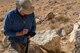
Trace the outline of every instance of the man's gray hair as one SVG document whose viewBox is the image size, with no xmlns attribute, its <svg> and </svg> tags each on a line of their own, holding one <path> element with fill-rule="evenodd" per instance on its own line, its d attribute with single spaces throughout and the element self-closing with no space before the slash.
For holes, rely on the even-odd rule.
<svg viewBox="0 0 80 53">
<path fill-rule="evenodd" d="M 26 4 L 29 2 L 31 2 L 31 0 L 16 0 L 16 6 L 17 8 L 21 8 L 26 9 L 27 8 Z"/>
</svg>

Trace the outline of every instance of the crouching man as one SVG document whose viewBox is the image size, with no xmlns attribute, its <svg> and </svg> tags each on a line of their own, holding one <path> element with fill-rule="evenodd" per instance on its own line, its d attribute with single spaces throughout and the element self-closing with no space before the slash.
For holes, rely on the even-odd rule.
<svg viewBox="0 0 80 53">
<path fill-rule="evenodd" d="M 36 28 L 36 24 L 34 12 L 34 7 L 32 5 L 31 1 L 27 0 L 19 0 L 17 1 L 16 2 L 16 8 L 11 10 L 5 15 L 4 20 L 4 34 L 9 37 L 8 39 L 10 40 L 12 48 L 13 47 L 17 52 L 18 50 L 18 53 L 25 53 L 26 46 L 27 42 L 27 38 L 30 38 L 34 36 L 35 34 Z"/>
</svg>

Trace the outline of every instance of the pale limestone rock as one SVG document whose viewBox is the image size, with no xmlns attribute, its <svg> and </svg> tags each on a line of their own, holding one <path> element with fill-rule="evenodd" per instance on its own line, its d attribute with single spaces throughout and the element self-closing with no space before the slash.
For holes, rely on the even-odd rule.
<svg viewBox="0 0 80 53">
<path fill-rule="evenodd" d="M 75 47 L 72 53 L 80 53 L 80 30 L 78 31 L 77 32 L 75 38 L 76 39 L 75 42 Z"/>
<path fill-rule="evenodd" d="M 64 36 L 65 34 L 66 36 L 66 33 L 64 29 L 63 29 L 61 34 Z"/>
<path fill-rule="evenodd" d="M 40 20 L 36 18 L 36 23 L 39 23 L 40 21 Z"/>
<path fill-rule="evenodd" d="M 51 53 L 55 52 L 59 53 L 61 48 L 60 41 L 60 37 L 56 34 L 56 30 L 44 30 L 40 32 L 38 32 L 32 39 L 31 37 L 31 41 L 32 41 L 39 45 L 46 50 Z M 58 51 L 57 52 L 57 50 L 58 50 Z"/>
<path fill-rule="evenodd" d="M 69 33 L 70 37 L 69 41 L 71 42 L 74 42 L 75 40 L 76 31 L 78 30 L 79 24 L 77 23 L 75 23 L 73 29 L 73 30 L 70 34 Z"/>
</svg>

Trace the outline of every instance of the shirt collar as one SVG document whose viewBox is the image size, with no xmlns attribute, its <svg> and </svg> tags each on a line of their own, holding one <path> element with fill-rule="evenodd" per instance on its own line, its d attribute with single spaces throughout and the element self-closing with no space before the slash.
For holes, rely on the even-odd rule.
<svg viewBox="0 0 80 53">
<path fill-rule="evenodd" d="M 28 15 L 26 15 L 22 16 L 18 11 L 18 8 L 16 8 L 15 11 L 19 16 L 24 17 Z"/>
</svg>

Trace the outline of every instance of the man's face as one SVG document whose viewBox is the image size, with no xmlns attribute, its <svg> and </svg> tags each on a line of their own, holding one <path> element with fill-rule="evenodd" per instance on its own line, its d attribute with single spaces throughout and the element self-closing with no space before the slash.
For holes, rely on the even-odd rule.
<svg viewBox="0 0 80 53">
<path fill-rule="evenodd" d="M 31 2 L 27 2 L 29 3 L 24 3 L 24 6 L 22 8 L 22 10 L 21 10 L 24 15 L 29 14 L 30 14 L 34 11 L 34 7 L 32 6 Z"/>
</svg>

